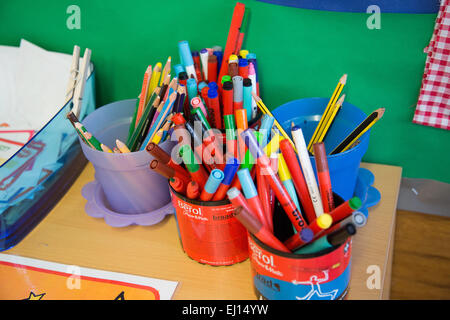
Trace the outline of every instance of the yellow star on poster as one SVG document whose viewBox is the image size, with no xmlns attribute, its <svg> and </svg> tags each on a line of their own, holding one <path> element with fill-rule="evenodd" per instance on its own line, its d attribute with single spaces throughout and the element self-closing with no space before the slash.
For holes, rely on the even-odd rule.
<svg viewBox="0 0 450 320">
<path fill-rule="evenodd" d="M 45 293 L 37 295 L 35 294 L 31 291 L 30 290 L 30 294 L 28 298 L 24 299 L 25 300 L 41 300 L 45 294 Z"/>
</svg>

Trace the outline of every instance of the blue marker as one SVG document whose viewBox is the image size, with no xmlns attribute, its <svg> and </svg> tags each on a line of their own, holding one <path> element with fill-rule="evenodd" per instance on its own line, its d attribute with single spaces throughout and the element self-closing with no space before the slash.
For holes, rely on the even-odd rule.
<svg viewBox="0 0 450 320">
<path fill-rule="evenodd" d="M 217 57 L 217 70 L 220 70 L 222 61 L 223 59 L 223 52 L 221 51 L 214 51 L 213 54 L 214 55 Z"/>
<path fill-rule="evenodd" d="M 206 183 L 205 184 L 204 188 L 201 193 L 200 198 L 201 201 L 210 201 L 213 197 L 216 191 L 224 178 L 224 173 L 219 169 L 213 169 L 210 174 Z"/>
<path fill-rule="evenodd" d="M 243 107 L 247 112 L 247 118 L 248 120 L 252 119 L 252 100 L 253 98 L 251 93 L 252 91 L 252 82 L 249 78 L 245 78 L 243 81 Z"/>
<path fill-rule="evenodd" d="M 236 158 L 229 158 L 224 169 L 224 178 L 221 183 L 213 198 L 213 201 L 218 201 L 222 200 L 226 197 L 226 193 L 231 185 L 235 177 L 240 165 L 238 159 Z"/>
<path fill-rule="evenodd" d="M 271 116 L 267 114 L 264 114 L 261 119 L 261 125 L 259 131 L 260 132 L 262 133 L 261 146 L 264 147 L 267 145 L 274 122 L 274 117 Z"/>
<path fill-rule="evenodd" d="M 216 82 L 210 82 L 208 85 L 209 89 L 213 89 L 217 91 L 218 90 L 218 86 Z"/>
<path fill-rule="evenodd" d="M 194 78 L 197 80 L 194 63 L 191 51 L 189 45 L 187 41 L 181 41 L 178 43 L 180 56 L 182 63 L 184 66 L 189 78 Z"/>
<path fill-rule="evenodd" d="M 177 79 L 179 77 L 179 73 L 184 72 L 185 72 L 185 70 L 182 64 L 175 64 L 177 65 L 173 66 L 174 71 L 175 71 Z"/>
<path fill-rule="evenodd" d="M 186 83 L 188 98 L 189 100 L 187 101 L 190 101 L 195 97 L 198 95 L 197 82 L 194 78 L 189 78 Z"/>
</svg>

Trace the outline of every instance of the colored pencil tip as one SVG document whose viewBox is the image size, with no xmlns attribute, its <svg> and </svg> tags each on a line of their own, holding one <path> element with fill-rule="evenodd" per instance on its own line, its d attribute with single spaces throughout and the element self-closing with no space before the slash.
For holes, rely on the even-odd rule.
<svg viewBox="0 0 450 320">
<path fill-rule="evenodd" d="M 380 119 L 383 115 L 385 111 L 385 108 L 379 108 L 377 111 L 378 115 L 377 118 Z"/>
<path fill-rule="evenodd" d="M 344 101 L 345 97 L 345 94 L 343 94 L 339 99 L 336 104 L 340 106 L 341 106 Z"/>
<path fill-rule="evenodd" d="M 347 78 L 347 74 L 344 74 L 341 78 L 339 82 L 344 85 L 346 84 Z"/>
</svg>

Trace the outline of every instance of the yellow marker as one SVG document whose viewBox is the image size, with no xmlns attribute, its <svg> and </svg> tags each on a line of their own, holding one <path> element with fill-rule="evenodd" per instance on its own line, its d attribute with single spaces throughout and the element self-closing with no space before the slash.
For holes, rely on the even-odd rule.
<svg viewBox="0 0 450 320">
<path fill-rule="evenodd" d="M 316 221 L 318 226 L 322 229 L 327 229 L 332 225 L 333 221 L 333 220 L 331 215 L 327 213 L 323 213 L 323 214 L 318 217 L 317 217 Z"/>
<path fill-rule="evenodd" d="M 280 154 L 278 160 L 278 173 L 281 181 L 285 181 L 293 179 L 292 178 L 292 177 L 286 163 L 284 158 L 282 154 Z"/>
<path fill-rule="evenodd" d="M 241 57 L 245 59 L 247 55 L 249 52 L 248 50 L 240 50 L 239 54 L 240 54 Z"/>
<path fill-rule="evenodd" d="M 117 147 L 120 151 L 122 153 L 129 153 L 130 151 L 126 145 L 122 142 L 120 140 L 116 139 L 116 143 Z"/>
<path fill-rule="evenodd" d="M 269 156 L 273 153 L 277 152 L 279 149 L 279 145 L 280 139 L 281 137 L 279 133 L 277 132 L 270 141 L 264 148 L 264 152 L 265 152 L 267 156 Z"/>
<path fill-rule="evenodd" d="M 239 59 L 237 55 L 232 54 L 232 55 L 229 56 L 229 63 L 235 62 L 238 63 Z"/>
</svg>

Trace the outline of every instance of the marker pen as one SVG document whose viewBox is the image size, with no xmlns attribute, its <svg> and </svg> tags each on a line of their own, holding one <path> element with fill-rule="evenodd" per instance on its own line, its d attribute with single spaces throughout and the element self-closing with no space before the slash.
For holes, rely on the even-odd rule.
<svg viewBox="0 0 450 320">
<path fill-rule="evenodd" d="M 169 179 L 169 182 L 171 186 L 175 191 L 184 195 L 186 195 L 186 185 L 182 180 L 177 177 L 174 177 Z"/>
<path fill-rule="evenodd" d="M 155 158 L 154 160 L 152 160 L 149 166 L 151 170 L 155 171 L 156 172 L 166 178 L 169 179 L 176 177 L 179 179 L 186 185 L 191 181 L 190 177 L 187 177 L 170 167 L 164 164 Z"/>
<path fill-rule="evenodd" d="M 227 115 L 233 115 L 234 113 L 233 100 L 233 84 L 231 81 L 227 81 L 223 83 L 222 91 L 223 111 L 224 116 Z"/>
<path fill-rule="evenodd" d="M 242 109 L 235 109 L 235 118 L 238 136 L 238 158 L 241 163 L 243 163 L 244 162 L 246 150 L 247 148 L 241 136 L 241 133 L 245 131 L 248 127 L 247 115 L 246 110 Z"/>
<path fill-rule="evenodd" d="M 306 183 L 303 176 L 301 168 L 297 159 L 297 156 L 291 144 L 287 139 L 280 140 L 280 149 L 288 168 L 291 173 L 295 188 L 302 204 L 307 221 L 310 222 L 316 219 L 315 211 L 309 193 Z"/>
<path fill-rule="evenodd" d="M 266 174 L 267 181 L 274 192 L 276 197 L 296 229 L 301 236 L 306 236 L 305 240 L 311 241 L 312 237 L 308 240 L 309 236 L 301 233 L 302 230 L 307 229 L 312 235 L 312 232 L 308 229 L 305 221 L 291 199 L 280 179 L 276 173 L 272 169 L 270 165 L 270 160 L 259 145 L 251 129 L 246 129 L 241 135 L 245 143 L 253 155 L 257 162 L 257 163 Z"/>
<path fill-rule="evenodd" d="M 217 80 L 217 57 L 214 55 L 209 55 L 208 58 L 208 82 L 216 82 Z"/>
<path fill-rule="evenodd" d="M 237 56 L 235 55 L 230 55 L 228 65 L 228 76 L 229 74 L 232 78 L 239 75 L 238 62 L 239 61 Z"/>
<path fill-rule="evenodd" d="M 278 160 L 278 173 L 281 180 L 292 200 L 295 204 L 300 213 L 301 214 L 302 214 L 300 205 L 294 185 L 289 170 L 282 154 L 280 154 Z"/>
<path fill-rule="evenodd" d="M 193 199 L 194 200 L 198 198 L 200 194 L 200 189 L 199 184 L 195 181 L 190 181 L 186 189 L 186 195 L 189 199 Z"/>
<path fill-rule="evenodd" d="M 247 59 L 242 58 L 238 60 L 238 74 L 243 78 L 248 78 L 249 74 L 249 67 Z"/>
<path fill-rule="evenodd" d="M 232 78 L 228 75 L 224 75 L 221 80 L 221 84 L 223 85 L 224 83 L 228 81 L 232 82 Z"/>
<path fill-rule="evenodd" d="M 198 80 L 196 74 L 193 58 L 189 47 L 188 41 L 180 41 L 178 44 L 180 55 L 181 61 L 184 66 L 189 79 L 193 77 L 197 80 Z"/>
<path fill-rule="evenodd" d="M 183 71 L 179 73 L 178 80 L 179 84 L 184 86 L 186 89 L 187 85 L 187 80 L 189 79 L 188 74 L 184 71 Z M 185 99 L 183 105 L 183 109 L 186 109 L 189 105 L 188 99 Z"/>
<path fill-rule="evenodd" d="M 203 103 L 201 99 L 199 97 L 195 97 L 191 99 L 191 105 L 193 109 L 191 112 L 191 115 L 193 112 L 197 112 L 196 109 L 198 108 L 201 112 L 201 117 L 203 117 L 205 121 L 209 124 L 207 121 L 207 119 L 206 115 L 208 114 L 206 108 Z M 206 126 L 206 123 L 205 124 Z"/>
<path fill-rule="evenodd" d="M 251 81 L 252 85 L 252 92 L 255 94 L 257 94 L 257 85 L 256 74 L 254 66 L 252 63 L 250 63 L 248 69 L 248 77 Z M 252 96 L 252 118 L 255 118 L 257 115 L 258 109 L 256 101 L 255 101 Z"/>
<path fill-rule="evenodd" d="M 257 63 L 256 54 L 252 53 L 250 53 L 247 55 L 247 59 L 249 63 L 250 64 L 248 65 L 253 64 L 255 70 L 256 80 L 256 85 L 257 95 L 260 96 L 259 85 L 259 76 Z"/>
<path fill-rule="evenodd" d="M 197 51 L 193 51 L 192 54 L 193 59 L 194 63 L 194 66 L 197 78 L 199 82 L 204 80 L 203 79 L 203 78 L 200 67 L 200 59 L 199 52 Z"/>
<path fill-rule="evenodd" d="M 268 229 L 268 224 L 267 219 L 263 210 L 261 202 L 258 196 L 257 190 L 252 179 L 250 175 L 250 171 L 247 168 L 238 170 L 237 174 L 241 184 L 244 195 L 248 202 L 250 207 L 256 216 L 263 225 Z"/>
<path fill-rule="evenodd" d="M 233 104 L 234 110 L 241 109 L 243 108 L 243 78 L 240 76 L 234 76 L 233 78 L 232 76 L 233 86 Z"/>
<path fill-rule="evenodd" d="M 300 127 L 294 126 L 291 131 L 292 135 L 298 154 L 304 176 L 313 205 L 315 210 L 316 217 L 320 216 L 324 212 L 322 202 L 313 169 L 311 163 L 308 150 L 305 142 L 302 130 Z"/>
<path fill-rule="evenodd" d="M 197 163 L 194 153 L 189 145 L 183 145 L 180 149 L 180 153 L 182 157 L 184 163 L 193 181 L 197 182 L 200 188 L 203 188 L 205 184 L 208 179 L 208 175 L 202 166 Z"/>
<path fill-rule="evenodd" d="M 146 147 L 147 152 L 152 155 L 152 156 L 168 166 L 179 172 L 187 177 L 189 177 L 189 173 L 181 166 L 173 161 L 171 157 L 171 156 L 155 143 L 151 142 Z"/>
<path fill-rule="evenodd" d="M 239 168 L 239 163 L 237 159 L 235 158 L 229 158 L 224 169 L 224 177 L 212 199 L 214 201 L 218 201 L 222 200 L 226 197 L 226 193 L 230 187 L 231 184 Z"/>
<path fill-rule="evenodd" d="M 200 52 L 200 57 L 203 73 L 204 79 L 208 79 L 208 59 L 209 53 L 207 49 L 202 49 Z"/>
<path fill-rule="evenodd" d="M 230 115 L 224 115 L 224 120 L 226 139 L 226 152 L 227 158 L 230 157 L 237 157 L 238 155 L 238 143 L 237 139 L 236 130 L 235 118 L 233 114 L 228 114 Z"/>
<path fill-rule="evenodd" d="M 244 49 L 242 50 L 240 50 L 239 54 L 242 58 L 246 59 L 247 58 L 247 54 L 249 54 L 249 51 Z"/>
<path fill-rule="evenodd" d="M 347 241 L 348 237 L 352 236 L 356 234 L 356 227 L 351 223 L 349 223 L 344 226 L 338 230 L 328 235 L 323 236 L 311 243 L 302 247 L 293 253 L 299 254 L 303 254 L 314 253 L 319 252 L 328 248 L 337 247 L 341 245 Z"/>
<path fill-rule="evenodd" d="M 185 72 L 185 70 L 182 64 L 177 64 L 173 66 L 173 68 L 177 78 L 178 78 L 180 73 L 183 72 Z"/>
<path fill-rule="evenodd" d="M 223 55 L 222 51 L 213 51 L 213 55 L 217 57 L 217 70 L 220 70 L 223 59 Z"/>
<path fill-rule="evenodd" d="M 211 115 L 211 125 L 216 128 L 219 129 L 223 129 L 221 114 L 219 99 L 217 90 L 210 88 L 209 87 L 208 94 L 208 102 L 209 112 Z"/>
<path fill-rule="evenodd" d="M 350 215 L 355 211 L 361 208 L 362 204 L 361 200 L 357 197 L 354 197 L 340 205 L 330 212 L 330 214 L 333 219 L 333 221 L 338 222 L 344 219 Z"/>
<path fill-rule="evenodd" d="M 181 148 L 185 145 L 191 146 L 191 141 L 193 141 L 194 149 L 196 158 L 198 163 L 203 163 L 208 164 L 202 159 L 204 144 L 203 146 L 203 141 L 201 138 L 202 133 L 193 126 L 191 122 L 187 122 L 181 113 L 177 113 L 172 117 L 172 121 L 174 122 L 176 126 L 174 132 L 177 138 L 178 139 L 183 138 L 183 143 L 178 142 L 179 148 L 178 152 L 180 152 Z"/>
<path fill-rule="evenodd" d="M 203 201 L 210 201 L 213 197 L 222 181 L 224 177 L 224 172 L 218 169 L 213 169 L 215 170 L 212 170 L 204 187 L 200 195 L 200 200 Z"/>
<path fill-rule="evenodd" d="M 237 188 L 233 187 L 226 192 L 228 198 L 232 204 L 234 208 L 242 207 L 245 208 L 256 220 L 256 216 L 254 213 L 246 200 L 242 194 Z"/>
<path fill-rule="evenodd" d="M 187 81 L 187 86 L 186 84 L 188 96 L 188 101 L 190 101 L 195 97 L 198 95 L 197 81 L 193 78 L 189 78 Z"/>
<path fill-rule="evenodd" d="M 334 202 L 331 182 L 330 177 L 326 152 L 324 143 L 320 142 L 313 145 L 314 155 L 315 160 L 320 191 L 323 206 L 325 212 L 331 212 L 334 208 Z"/>
<path fill-rule="evenodd" d="M 367 222 L 367 218 L 362 212 L 356 211 L 350 215 L 346 218 L 336 223 L 333 223 L 331 227 L 327 229 L 315 236 L 313 240 L 315 240 L 319 238 L 327 235 L 334 232 L 339 229 L 350 223 L 354 225 L 358 228 L 360 228 L 364 226 Z"/>
<path fill-rule="evenodd" d="M 271 198 L 270 188 L 266 180 L 265 175 L 263 175 L 259 166 L 256 166 L 257 191 L 260 199 L 263 211 L 265 213 L 268 226 L 266 227 L 273 233 L 273 214 Z"/>
<path fill-rule="evenodd" d="M 251 93 L 252 91 L 252 81 L 248 78 L 244 78 L 243 81 L 243 107 L 247 112 L 247 116 L 248 120 L 253 118 L 252 113 L 252 104 L 253 98 Z"/>
<path fill-rule="evenodd" d="M 235 210 L 235 216 L 242 224 L 246 229 L 262 242 L 271 247 L 277 250 L 284 252 L 290 252 L 270 231 L 248 211 L 242 207 L 237 207 Z"/>
<path fill-rule="evenodd" d="M 261 123 L 259 131 L 260 132 L 262 133 L 262 137 L 261 146 L 265 147 L 268 141 L 274 122 L 274 117 L 271 116 L 267 114 L 263 114 L 261 118 Z"/>
<path fill-rule="evenodd" d="M 313 222 L 308 225 L 308 227 L 311 231 L 313 235 L 312 240 L 320 236 L 324 230 L 328 229 L 332 225 L 333 220 L 329 214 L 324 213 L 313 221 Z M 293 235 L 285 241 L 284 240 L 284 245 L 290 250 L 294 250 L 300 247 L 305 244 L 303 240 L 296 234 Z"/>
</svg>

